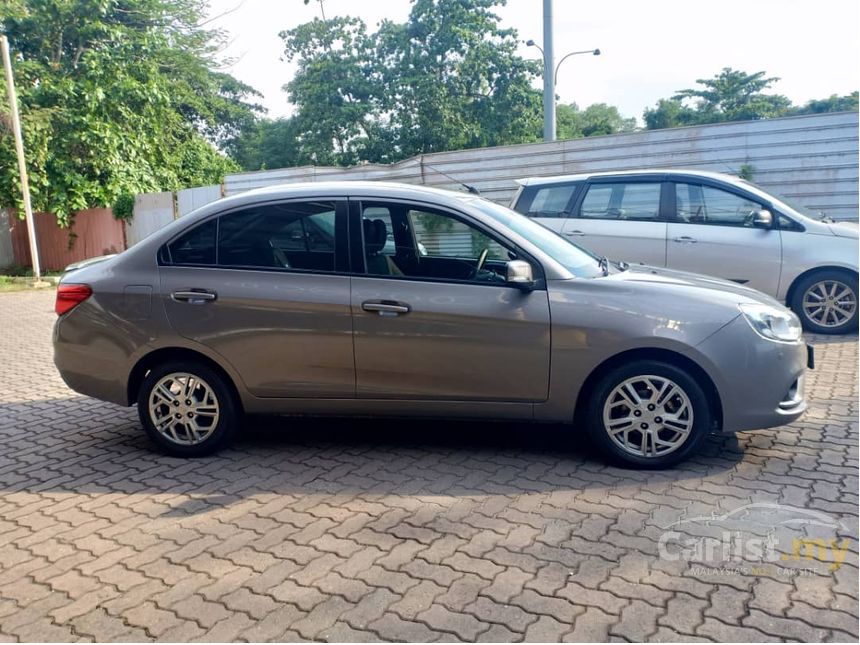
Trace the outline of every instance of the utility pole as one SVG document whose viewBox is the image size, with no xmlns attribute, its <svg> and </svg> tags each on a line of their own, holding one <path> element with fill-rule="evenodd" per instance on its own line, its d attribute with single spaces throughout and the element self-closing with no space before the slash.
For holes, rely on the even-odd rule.
<svg viewBox="0 0 860 645">
<path fill-rule="evenodd" d="M 29 190 L 28 180 L 17 100 L 14 84 L 14 80 L 8 41 L 6 35 L 0 35 L 0 48 L 4 62 L 7 91 L 10 107 L 10 113 L 16 149 L 22 192 L 22 197 L 28 231 L 29 242 L 34 276 L 37 282 L 41 282 L 41 272 L 37 242 Z"/>
<path fill-rule="evenodd" d="M 555 74 L 553 40 L 553 17 L 552 12 L 553 0 L 543 0 L 543 49 L 544 67 L 543 80 L 544 84 L 543 97 L 544 125 L 544 141 L 556 141 L 555 87 Z"/>
</svg>

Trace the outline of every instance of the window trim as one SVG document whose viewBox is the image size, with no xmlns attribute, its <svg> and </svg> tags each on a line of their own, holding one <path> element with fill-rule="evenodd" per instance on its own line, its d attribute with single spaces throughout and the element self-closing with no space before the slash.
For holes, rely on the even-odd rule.
<svg viewBox="0 0 860 645">
<path fill-rule="evenodd" d="M 670 213 L 668 200 L 670 191 L 667 186 L 668 182 L 664 175 L 644 175 L 642 176 L 600 177 L 588 179 L 578 192 L 577 199 L 569 218 L 579 220 L 605 222 L 654 223 L 664 223 L 669 220 Z M 657 218 L 651 219 L 614 220 L 607 218 L 583 217 L 581 211 L 582 205 L 591 187 L 606 184 L 636 184 L 634 183 L 659 184 L 660 190 Z"/>
<path fill-rule="evenodd" d="M 237 206 L 214 213 L 178 232 L 161 245 L 156 252 L 157 267 L 188 268 L 201 268 L 234 271 L 255 271 L 285 273 L 327 275 L 347 275 L 349 260 L 347 253 L 348 244 L 347 229 L 347 212 L 348 200 L 342 196 L 330 197 L 299 197 L 287 199 L 275 199 Z M 310 201 L 329 201 L 335 204 L 335 234 L 334 271 L 288 267 L 274 267 L 231 265 L 219 265 L 218 246 L 220 234 L 220 218 L 248 209 L 294 203 L 302 203 Z M 216 224 L 215 247 L 215 264 L 183 264 L 173 263 L 168 246 L 181 237 L 214 220 Z M 163 261 L 164 254 L 170 261 Z"/>
<path fill-rule="evenodd" d="M 469 215 L 451 208 L 433 203 L 400 198 L 380 197 L 349 197 L 349 218 L 348 222 L 350 253 L 350 276 L 356 277 L 397 281 L 464 285 L 501 288 L 520 290 L 515 286 L 502 282 L 498 283 L 412 276 L 373 275 L 368 273 L 365 265 L 363 237 L 363 229 L 361 218 L 364 203 L 368 202 L 376 204 L 389 203 L 415 207 L 444 214 L 477 229 L 504 247 L 514 250 L 520 257 L 531 264 L 534 272 L 534 291 L 547 290 L 545 274 L 541 263 L 518 245 Z"/>
</svg>

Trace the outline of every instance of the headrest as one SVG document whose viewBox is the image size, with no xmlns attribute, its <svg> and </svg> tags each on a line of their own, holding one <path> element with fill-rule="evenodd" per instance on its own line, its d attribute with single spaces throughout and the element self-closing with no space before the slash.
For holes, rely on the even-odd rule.
<svg viewBox="0 0 860 645">
<path fill-rule="evenodd" d="M 387 228 L 384 221 L 380 219 L 371 220 L 363 219 L 363 228 L 366 253 L 369 255 L 379 253 L 385 245 L 387 240 Z"/>
</svg>

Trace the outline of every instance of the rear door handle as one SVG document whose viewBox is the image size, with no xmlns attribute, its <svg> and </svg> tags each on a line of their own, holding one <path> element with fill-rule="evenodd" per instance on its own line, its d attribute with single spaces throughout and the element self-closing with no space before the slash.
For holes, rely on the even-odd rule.
<svg viewBox="0 0 860 645">
<path fill-rule="evenodd" d="M 680 237 L 673 238 L 676 243 L 683 243 L 690 244 L 695 243 L 698 241 L 696 239 L 689 236 L 680 236 Z"/>
<path fill-rule="evenodd" d="M 583 231 L 579 230 L 575 230 L 566 232 L 565 231 L 565 235 L 570 236 L 584 236 L 586 235 Z"/>
<path fill-rule="evenodd" d="M 171 298 L 176 301 L 182 302 L 186 302 L 190 304 L 204 304 L 216 300 L 217 294 L 213 291 L 198 289 L 188 289 L 184 290 L 179 290 L 175 291 L 171 294 Z"/>
<path fill-rule="evenodd" d="M 364 311 L 371 312 L 376 312 L 381 316 L 395 316 L 407 314 L 411 311 L 411 307 L 405 303 L 393 301 L 364 301 L 361 306 Z"/>
</svg>

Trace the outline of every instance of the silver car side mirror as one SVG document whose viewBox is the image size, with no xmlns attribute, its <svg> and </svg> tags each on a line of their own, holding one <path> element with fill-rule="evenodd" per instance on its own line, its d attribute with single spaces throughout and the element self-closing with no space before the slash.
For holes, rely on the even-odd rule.
<svg viewBox="0 0 860 645">
<path fill-rule="evenodd" d="M 762 209 L 755 212 L 753 218 L 753 226 L 760 228 L 771 228 L 773 224 L 773 216 L 770 211 Z"/>
<path fill-rule="evenodd" d="M 514 286 L 524 291 L 530 291 L 534 289 L 534 284 L 533 269 L 530 263 L 522 260 L 512 260 L 507 262 L 506 267 L 506 281 L 509 285 Z"/>
</svg>

